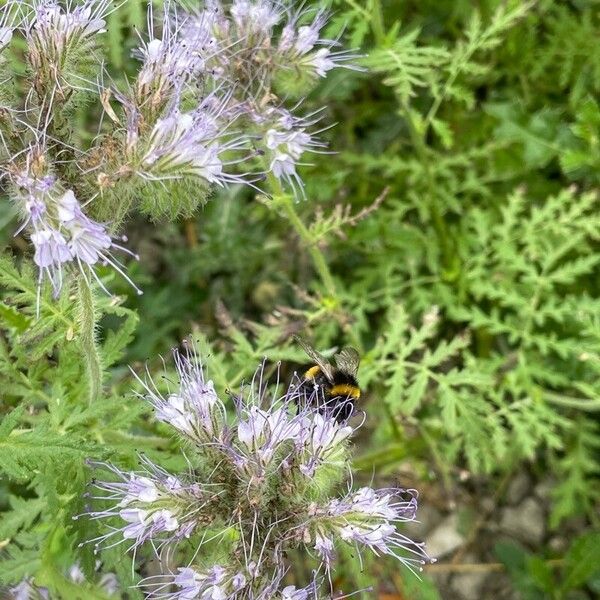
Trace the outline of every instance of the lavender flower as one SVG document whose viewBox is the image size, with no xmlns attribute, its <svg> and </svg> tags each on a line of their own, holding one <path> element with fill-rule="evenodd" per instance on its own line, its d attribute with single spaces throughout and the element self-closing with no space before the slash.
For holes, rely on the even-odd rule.
<svg viewBox="0 0 600 600">
<path fill-rule="evenodd" d="M 2 52 L 9 44 L 12 38 L 15 27 L 15 19 L 11 3 L 7 3 L 0 12 L 0 52 Z"/>
<path fill-rule="evenodd" d="M 105 468 L 112 472 L 117 481 L 108 481 L 94 482 L 94 487 L 103 495 L 90 495 L 92 499 L 112 502 L 112 506 L 104 510 L 86 513 L 93 520 L 117 519 L 120 523 L 120 527 L 112 526 L 110 531 L 93 541 L 97 548 L 115 545 L 128 541 L 131 549 L 135 549 L 148 540 L 158 541 L 160 545 L 189 538 L 197 527 L 201 524 L 205 525 L 214 520 L 207 516 L 219 499 L 220 491 L 211 489 L 196 482 L 191 483 L 169 474 L 146 458 L 141 459 L 145 470 L 141 473 L 126 473 L 111 465 L 104 463 L 89 462 L 92 466 Z"/>
<path fill-rule="evenodd" d="M 70 73 L 65 72 L 65 68 L 73 68 L 76 64 L 88 61 L 95 51 L 95 36 L 105 31 L 106 17 L 110 8 L 110 0 L 87 0 L 82 4 L 74 6 L 70 3 L 62 5 L 53 0 L 35 0 L 32 11 L 25 29 L 31 64 L 36 73 L 36 77 L 43 77 L 40 81 L 53 82 L 59 89 L 65 82 L 64 77 L 69 77 Z"/>
<path fill-rule="evenodd" d="M 349 544 L 355 545 L 360 552 L 361 548 L 370 550 L 376 554 L 387 554 L 396 558 L 411 570 L 419 569 L 425 560 L 429 560 L 421 544 L 417 544 L 397 531 L 396 523 L 409 522 L 415 519 L 417 507 L 417 492 L 413 490 L 386 489 L 380 490 L 364 487 L 355 492 L 350 492 L 344 499 L 334 499 L 324 506 L 313 506 L 314 521 L 306 525 L 315 532 L 315 549 L 321 557 L 327 569 L 334 557 L 334 545 L 337 538 Z M 400 499 L 406 495 L 410 496 L 408 500 Z"/>
<path fill-rule="evenodd" d="M 74 265 L 86 279 L 88 272 L 105 289 L 94 270 L 96 264 L 108 264 L 121 274 L 135 287 L 124 271 L 122 266 L 112 254 L 114 249 L 128 251 L 113 240 L 104 225 L 94 221 L 85 215 L 72 189 L 65 189 L 53 174 L 48 171 L 44 148 L 33 146 L 29 151 L 23 164 L 14 164 L 8 167 L 8 175 L 14 191 L 13 197 L 23 217 L 23 222 L 19 231 L 29 228 L 31 241 L 34 247 L 34 261 L 39 269 L 39 283 L 46 277 L 51 282 L 55 297 L 59 295 L 63 281 L 63 268 Z"/>
<path fill-rule="evenodd" d="M 22 580 L 18 585 L 10 589 L 13 600 L 50 600 L 48 588 L 36 586 L 33 582 L 31 578 L 27 577 Z"/>
<path fill-rule="evenodd" d="M 161 17 L 161 33 L 159 37 L 155 30 L 154 15 L 152 5 L 148 5 L 148 41 L 142 40 L 140 46 L 132 54 L 142 62 L 134 88 L 134 97 L 138 106 L 150 116 L 158 114 L 175 95 L 180 95 L 186 85 L 203 74 L 205 70 L 207 57 L 205 52 L 202 52 L 201 40 L 194 38 L 185 38 L 180 35 L 180 25 L 177 13 L 169 11 L 170 3 L 166 1 Z"/>
<path fill-rule="evenodd" d="M 397 524 L 414 520 L 417 506 L 415 491 L 395 489 L 376 490 L 366 486 L 341 498 L 331 498 L 332 487 L 347 468 L 349 438 L 356 427 L 317 410 L 314 394 L 294 380 L 281 395 L 264 380 L 264 365 L 234 399 L 234 414 L 229 414 L 210 380 L 205 379 L 204 369 L 193 345 L 188 344 L 186 353 L 174 352 L 178 381 L 161 390 L 149 376 L 143 382 L 145 398 L 154 406 L 157 418 L 170 425 L 188 445 L 185 456 L 189 466 L 188 472 L 174 475 L 142 457 L 142 471 L 132 473 L 104 463 L 93 464 L 111 473 L 111 478 L 92 483 L 101 493 L 91 496 L 91 501 L 108 503 L 107 508 L 90 509 L 87 517 L 104 523 L 109 531 L 92 541 L 100 548 L 125 542 L 136 553 L 147 541 L 155 551 L 188 539 L 195 550 L 191 563 L 164 575 L 146 578 L 140 586 L 153 598 L 249 598 L 253 600 L 318 598 L 319 583 L 315 578 L 308 587 L 298 589 L 281 583 L 288 568 L 284 558 L 286 551 L 303 547 L 318 557 L 315 574 L 332 570 L 339 544 L 351 544 L 361 551 L 391 555 L 413 570 L 429 559 L 421 546 L 399 533 Z"/>
</svg>

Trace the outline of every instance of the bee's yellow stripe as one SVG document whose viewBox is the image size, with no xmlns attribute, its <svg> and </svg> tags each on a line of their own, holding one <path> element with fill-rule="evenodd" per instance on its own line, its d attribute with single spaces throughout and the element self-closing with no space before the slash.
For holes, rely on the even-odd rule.
<svg viewBox="0 0 600 600">
<path fill-rule="evenodd" d="M 360 389 L 356 386 L 349 384 L 339 384 L 331 387 L 327 392 L 332 396 L 339 396 L 352 397 L 358 399 L 360 396 Z"/>
<path fill-rule="evenodd" d="M 311 367 L 306 371 L 304 375 L 305 379 L 314 379 L 321 372 L 321 368 L 317 365 L 316 365 L 312 367 Z"/>
</svg>

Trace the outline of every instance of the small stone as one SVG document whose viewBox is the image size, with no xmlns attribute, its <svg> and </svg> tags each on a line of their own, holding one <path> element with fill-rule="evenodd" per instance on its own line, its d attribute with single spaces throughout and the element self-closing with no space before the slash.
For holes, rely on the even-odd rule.
<svg viewBox="0 0 600 600">
<path fill-rule="evenodd" d="M 482 589 L 483 585 L 489 577 L 491 573 L 484 571 L 474 571 L 472 572 L 463 572 L 455 573 L 452 577 L 449 587 L 452 592 L 452 598 L 458 600 L 480 600 L 482 597 Z M 473 564 L 477 563 L 481 560 L 480 556 L 470 553 L 468 553 L 463 556 L 462 562 L 466 564 Z"/>
<path fill-rule="evenodd" d="M 481 597 L 481 590 L 489 574 L 485 572 L 475 572 L 473 573 L 461 573 L 454 575 L 451 581 L 450 586 L 454 593 L 453 598 L 464 600 L 479 600 Z"/>
<path fill-rule="evenodd" d="M 489 497 L 483 497 L 479 503 L 480 507 L 483 512 L 489 513 L 494 510 L 495 506 L 495 503 L 493 499 Z"/>
<path fill-rule="evenodd" d="M 426 550 L 431 557 L 438 559 L 443 557 L 451 553 L 460 547 L 464 542 L 464 536 L 458 530 L 458 515 L 452 514 L 441 522 L 427 537 L 425 541 L 426 546 Z"/>
<path fill-rule="evenodd" d="M 553 536 L 548 542 L 548 548 L 554 553 L 558 555 L 563 553 L 567 550 L 569 545 L 568 541 L 565 537 L 561 536 Z"/>
<path fill-rule="evenodd" d="M 521 542 L 534 546 L 539 544 L 543 539 L 545 531 L 545 518 L 543 510 L 538 502 L 534 498 L 529 497 L 516 507 L 508 507 L 503 510 L 500 521 L 501 529 L 505 532 Z"/>
<path fill-rule="evenodd" d="M 507 504 L 515 505 L 521 502 L 525 498 L 531 487 L 531 478 L 524 472 L 520 472 L 511 480 L 506 493 L 506 500 Z"/>
<path fill-rule="evenodd" d="M 556 486 L 556 482 L 551 479 L 545 479 L 537 484 L 534 489 L 534 492 L 537 497 L 546 502 L 550 500 L 552 490 Z"/>
</svg>

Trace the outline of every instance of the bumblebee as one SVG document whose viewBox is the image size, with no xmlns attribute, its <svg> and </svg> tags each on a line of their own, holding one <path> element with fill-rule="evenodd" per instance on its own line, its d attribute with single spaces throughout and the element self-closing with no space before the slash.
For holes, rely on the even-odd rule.
<svg viewBox="0 0 600 600">
<path fill-rule="evenodd" d="M 303 375 L 302 388 L 308 401 L 315 405 L 320 412 L 330 414 L 339 422 L 345 421 L 352 416 L 354 409 L 354 402 L 360 398 L 361 392 L 356 377 L 360 361 L 359 353 L 353 347 L 346 347 L 334 356 L 335 366 L 331 365 L 328 360 L 302 338 L 295 335 L 295 339 L 315 364 L 306 370 Z"/>
</svg>

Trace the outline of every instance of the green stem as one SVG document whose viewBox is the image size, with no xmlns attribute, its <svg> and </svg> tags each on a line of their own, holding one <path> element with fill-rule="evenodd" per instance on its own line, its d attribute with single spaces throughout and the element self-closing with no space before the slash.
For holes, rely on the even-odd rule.
<svg viewBox="0 0 600 600">
<path fill-rule="evenodd" d="M 294 202 L 291 196 L 284 191 L 278 179 L 271 174 L 268 177 L 270 186 L 277 204 L 283 208 L 292 226 L 305 245 L 310 255 L 315 268 L 321 280 L 329 295 L 334 298 L 336 297 L 336 286 L 324 256 L 320 249 L 316 244 L 310 232 L 299 217 L 295 209 Z"/>
<path fill-rule="evenodd" d="M 81 314 L 80 331 L 80 339 L 81 347 L 86 366 L 89 385 L 89 393 L 88 397 L 90 404 L 97 399 L 102 385 L 102 374 L 99 355 L 96 342 L 96 313 L 93 292 L 88 281 L 82 275 L 78 282 L 78 296 Z"/>
</svg>

